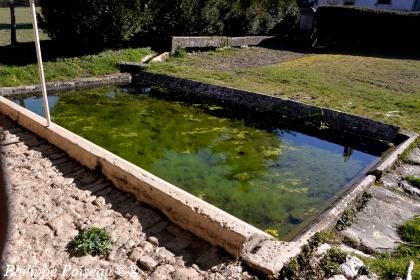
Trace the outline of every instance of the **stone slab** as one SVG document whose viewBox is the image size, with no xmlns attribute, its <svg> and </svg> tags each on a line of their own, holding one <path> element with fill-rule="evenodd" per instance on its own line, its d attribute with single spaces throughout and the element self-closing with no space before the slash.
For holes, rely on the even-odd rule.
<svg viewBox="0 0 420 280">
<path fill-rule="evenodd" d="M 364 247 L 368 248 L 373 251 L 382 252 L 387 252 L 395 250 L 401 240 L 397 232 L 397 228 L 407 220 L 420 213 L 420 201 L 411 198 L 386 189 L 382 187 L 377 187 L 372 189 L 372 197 L 362 211 L 358 213 L 354 222 L 350 227 L 343 231 L 344 235 L 357 242 Z"/>
<path fill-rule="evenodd" d="M 174 36 L 173 38 L 172 36 L 171 52 L 173 52 L 177 49 L 182 48 L 214 48 L 227 47 L 256 46 L 267 40 L 274 38 L 273 36 L 251 36 L 237 37 L 215 36 L 210 36 L 188 37 L 184 37 Z"/>
</svg>

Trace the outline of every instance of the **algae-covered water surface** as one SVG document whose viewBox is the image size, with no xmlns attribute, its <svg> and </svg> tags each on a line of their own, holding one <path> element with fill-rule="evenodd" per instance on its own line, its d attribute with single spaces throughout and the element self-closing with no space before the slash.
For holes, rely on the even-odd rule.
<svg viewBox="0 0 420 280">
<path fill-rule="evenodd" d="M 322 208 L 336 196 L 344 191 L 347 184 L 378 159 L 378 155 L 355 149 L 346 144 L 338 144 L 296 131 L 276 126 L 249 116 L 243 117 L 232 109 L 198 103 L 169 100 L 156 93 L 147 93 L 140 89 L 113 87 L 72 92 L 49 97 L 53 121 L 62 126 L 212 204 L 245 221 L 282 238 L 320 212 Z M 36 96 L 14 100 L 19 104 L 42 115 L 42 100 Z"/>
</svg>

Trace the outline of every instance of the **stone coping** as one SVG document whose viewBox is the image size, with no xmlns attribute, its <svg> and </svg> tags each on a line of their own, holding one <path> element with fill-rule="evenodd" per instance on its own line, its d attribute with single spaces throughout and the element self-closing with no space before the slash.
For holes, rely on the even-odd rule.
<svg viewBox="0 0 420 280">
<path fill-rule="evenodd" d="M 256 46 L 262 43 L 267 40 L 273 39 L 275 36 L 248 36 L 238 37 L 216 36 L 172 36 L 171 51 L 172 53 L 176 51 L 176 49 L 183 48 L 214 48 L 227 47 Z"/>
<path fill-rule="evenodd" d="M 127 73 L 117 73 L 98 77 L 93 77 L 81 78 L 64 82 L 63 81 L 55 82 L 48 82 L 46 85 L 48 92 L 53 93 L 64 91 L 69 91 L 78 89 L 98 87 L 102 86 L 111 85 L 120 85 L 127 84 L 131 83 L 131 75 Z M 41 89 L 40 85 L 28 85 L 30 86 L 7 87 L 0 87 L 0 96 L 8 96 L 19 95 L 34 94 L 41 93 Z"/>
<path fill-rule="evenodd" d="M 387 142 L 392 142 L 397 138 L 400 128 L 396 126 L 372 120 L 368 118 L 354 115 L 339 111 L 312 105 L 305 104 L 297 101 L 276 97 L 261 93 L 242 90 L 234 88 L 209 84 L 193 80 L 166 75 L 141 71 L 145 68 L 138 67 L 137 75 L 133 72 L 133 83 L 144 83 L 176 91 L 178 93 L 190 98 L 197 98 L 213 100 L 255 111 L 266 113 L 275 114 L 279 118 L 283 118 L 301 124 L 309 125 L 317 127 L 327 127 L 336 131 L 342 131 Z M 132 64 L 130 70 L 136 67 Z"/>
</svg>

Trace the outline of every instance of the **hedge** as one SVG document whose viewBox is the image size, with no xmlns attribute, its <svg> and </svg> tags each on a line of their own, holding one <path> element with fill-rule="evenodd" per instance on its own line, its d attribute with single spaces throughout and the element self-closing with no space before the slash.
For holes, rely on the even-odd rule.
<svg viewBox="0 0 420 280">
<path fill-rule="evenodd" d="M 42 28 L 55 40 L 60 41 L 98 45 L 117 45 L 128 41 L 134 38 L 142 40 L 147 39 L 149 43 L 167 41 L 171 36 L 218 35 L 239 36 L 276 34 L 280 32 L 287 32 L 288 25 L 293 25 L 297 18 L 299 11 L 295 0 L 234 0 L 230 1 L 222 0 L 41 0 L 40 4 L 42 8 L 41 17 Z"/>
<path fill-rule="evenodd" d="M 418 48 L 419 38 L 420 16 L 420 12 L 399 12 L 340 6 L 326 6 L 317 8 L 315 20 L 315 37 L 318 45 L 322 45 L 348 47 L 372 47 L 384 49 L 407 48 Z"/>
</svg>

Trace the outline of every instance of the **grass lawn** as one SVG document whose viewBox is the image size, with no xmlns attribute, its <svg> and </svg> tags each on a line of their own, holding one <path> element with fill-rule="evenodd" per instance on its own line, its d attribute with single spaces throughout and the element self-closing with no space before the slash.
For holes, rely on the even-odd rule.
<svg viewBox="0 0 420 280">
<path fill-rule="evenodd" d="M 15 9 L 17 28 L 17 38 L 18 42 L 29 42 L 34 40 L 33 36 L 32 23 L 31 13 L 29 7 L 17 7 Z M 0 46 L 10 45 L 10 13 L 9 8 L 0 8 Z M 47 35 L 41 31 L 40 36 L 41 40 L 49 39 Z"/>
<path fill-rule="evenodd" d="M 58 59 L 54 61 L 45 62 L 44 67 L 47 82 L 52 81 L 63 81 L 81 77 L 97 76 L 119 72 L 118 63 L 121 61 L 140 61 L 140 59 L 151 52 L 149 48 L 134 49 L 110 50 L 102 52 L 98 54 L 79 57 Z M 0 64 L 0 87 L 14 86 L 35 84 L 39 83 L 38 76 L 38 69 L 36 64 L 31 64 L 23 66 L 9 66 Z"/>
<path fill-rule="evenodd" d="M 269 65 L 253 67 L 243 61 L 254 60 L 258 53 L 247 50 L 233 49 L 219 51 L 215 51 L 204 54 L 189 54 L 173 57 L 166 62 L 152 65 L 149 71 L 188 78 L 201 81 L 269 94 L 301 101 L 305 103 L 319 105 L 369 117 L 377 120 L 402 126 L 404 128 L 420 132 L 420 60 L 400 58 L 401 59 L 350 55 L 316 54 L 304 54 Z M 241 52 L 249 52 L 246 57 L 241 57 Z M 273 50 L 273 54 L 281 51 Z"/>
</svg>

